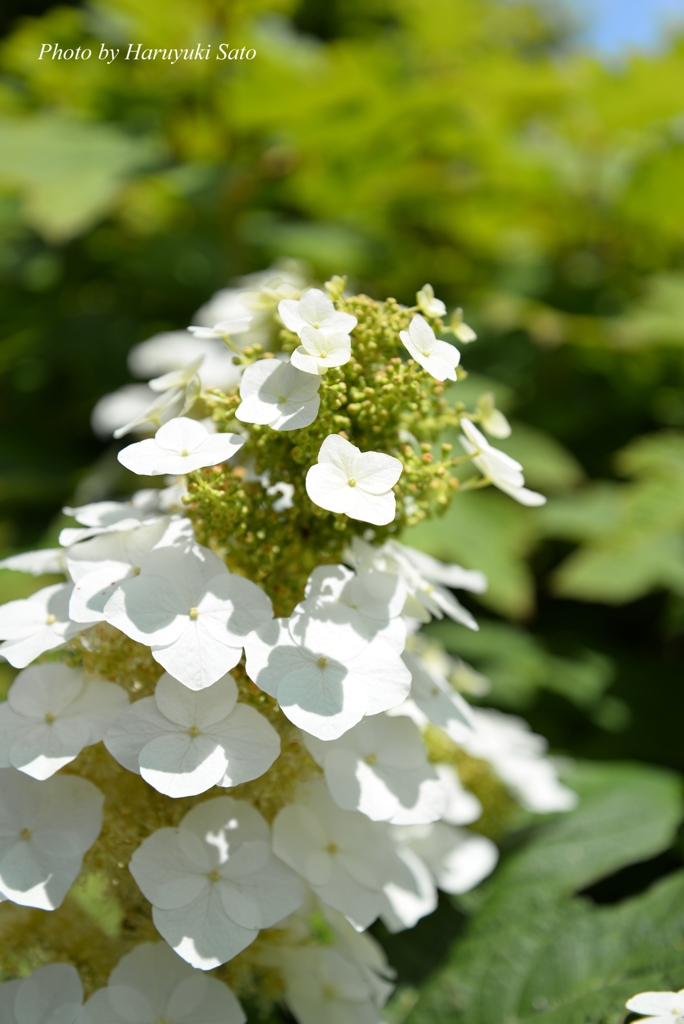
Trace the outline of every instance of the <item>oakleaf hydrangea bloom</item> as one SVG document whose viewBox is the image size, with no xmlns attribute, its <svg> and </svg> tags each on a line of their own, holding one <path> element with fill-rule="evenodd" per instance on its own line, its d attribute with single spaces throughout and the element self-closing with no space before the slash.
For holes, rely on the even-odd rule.
<svg viewBox="0 0 684 1024">
<path fill-rule="evenodd" d="M 36 781 L 10 767 L 0 770 L 0 894 L 14 903 L 49 910 L 59 907 L 80 870 L 83 856 L 96 840 L 101 828 L 101 811 L 103 799 L 96 787 L 86 780 L 73 776 L 57 776 L 44 781 Z"/>
<path fill-rule="evenodd" d="M 79 631 L 80 627 L 69 620 L 68 610 L 73 584 L 63 583 L 46 587 L 27 598 L 11 601 L 0 607 L 0 639 L 5 640 L 0 646 L 0 655 L 16 668 L 23 668 L 44 652 L 60 646 Z"/>
<path fill-rule="evenodd" d="M 276 699 L 284 714 L 297 725 L 319 739 L 336 739 L 367 715 L 373 715 L 399 704 L 409 692 L 410 675 L 395 650 L 378 636 L 370 643 L 356 632 L 344 615 L 338 622 L 300 612 L 290 620 L 278 619 L 268 623 L 247 637 L 245 644 L 247 673 L 257 686 Z"/>
<path fill-rule="evenodd" d="M 225 433 L 210 434 L 200 422 L 183 417 L 179 417 L 168 422 L 158 430 L 154 437 L 132 444 L 118 453 L 118 459 L 126 468 L 140 475 L 184 474 L 206 466 L 218 464 L 232 458 L 244 444 L 244 439 L 237 434 Z"/>
<path fill-rule="evenodd" d="M 311 288 L 305 292 L 298 301 L 286 299 L 279 303 L 278 311 L 285 326 L 302 338 L 304 331 L 309 327 L 329 335 L 348 334 L 357 326 L 357 318 L 350 314 L 336 310 L 332 301 L 319 289 Z"/>
<path fill-rule="evenodd" d="M 305 735 L 307 748 L 324 770 L 327 786 L 336 804 L 345 810 L 357 810 L 375 821 L 389 821 L 396 824 L 419 824 L 436 821 L 445 810 L 445 797 L 440 779 L 428 762 L 420 735 L 414 724 L 406 718 L 391 718 L 380 715 L 363 720 L 337 740 L 325 742 Z"/>
<path fill-rule="evenodd" d="M 320 405 L 318 390 L 320 386 L 320 377 L 302 371 L 291 364 L 277 359 L 262 359 L 245 369 L 240 387 L 241 403 L 236 412 L 237 419 L 245 423 L 266 424 L 279 431 L 289 431 L 309 426 L 316 418 Z"/>
<path fill-rule="evenodd" d="M 101 740 L 105 732 L 127 705 L 126 693 L 117 685 L 95 678 L 87 678 L 82 671 L 59 664 L 41 664 L 26 669 L 17 676 L 9 690 L 7 702 L 0 705 L 0 767 L 14 767 L 36 779 L 45 779 L 76 758 L 83 747 Z"/>
<path fill-rule="evenodd" d="M 643 1020 L 656 1024 L 680 1024 L 684 1019 L 684 989 L 677 992 L 658 991 L 644 992 L 629 999 L 625 1005 L 629 1011 L 643 1015 Z"/>
<path fill-rule="evenodd" d="M 464 433 L 459 440 L 465 451 L 473 455 L 473 462 L 485 477 L 489 479 L 497 488 L 512 497 L 521 504 L 529 506 L 538 506 L 546 503 L 546 498 L 537 492 L 531 491 L 524 486 L 523 467 L 515 460 L 491 446 L 484 436 L 470 420 L 464 418 L 460 423 Z"/>
<path fill-rule="evenodd" d="M 255 583 L 229 573 L 221 559 L 209 550 L 198 545 L 190 550 L 165 548 L 153 551 L 143 564 L 139 575 L 122 583 L 105 606 L 105 619 L 133 639 L 150 646 L 155 659 L 178 680 L 192 689 L 199 689 L 212 684 L 239 662 L 246 635 L 272 617 L 271 601 Z"/>
<path fill-rule="evenodd" d="M 370 820 L 360 813 L 341 810 L 331 799 L 323 782 L 311 785 L 299 803 L 292 804 L 280 811 L 273 824 L 273 847 L 277 855 L 301 875 L 322 901 L 341 912 L 359 929 L 366 927 L 379 916 L 387 912 L 400 918 L 404 909 L 404 899 L 410 900 L 418 886 L 416 880 L 405 859 L 398 857 L 386 826 Z M 431 893 L 430 906 L 426 913 L 435 907 L 434 893 Z"/>
<path fill-rule="evenodd" d="M 480 415 L 480 421 L 485 431 L 492 436 L 501 439 L 505 439 L 511 435 L 512 429 L 508 421 L 504 415 L 496 406 L 494 392 L 485 392 L 478 400 L 478 411 Z"/>
<path fill-rule="evenodd" d="M 136 850 L 129 867 L 142 892 L 152 902 L 154 925 L 172 948 L 193 966 L 206 971 L 232 958 L 255 939 L 260 929 L 274 924 L 295 910 L 303 900 L 304 890 L 296 875 L 271 853 L 269 828 L 265 821 L 249 804 L 226 797 L 219 797 L 196 806 L 185 816 L 177 829 L 166 828 L 155 832 Z"/>
<path fill-rule="evenodd" d="M 40 967 L 30 977 L 0 984 L 0 1018 L 4 1024 L 82 1024 L 81 1010 L 83 999 L 83 989 L 78 973 L 71 964 L 56 963 Z"/>
<path fill-rule="evenodd" d="M 348 334 L 336 333 L 329 333 L 313 327 L 306 326 L 302 328 L 300 337 L 302 344 L 292 353 L 291 360 L 292 365 L 307 373 L 323 374 L 329 367 L 344 365 L 351 357 L 351 340 Z"/>
<path fill-rule="evenodd" d="M 453 312 L 450 321 L 448 329 L 462 344 L 469 344 L 477 340 L 477 333 L 463 321 L 463 310 L 458 306 Z"/>
<path fill-rule="evenodd" d="M 111 973 L 106 987 L 98 990 L 88 1000 L 77 1024 L 157 1024 L 161 1021 L 177 1024 L 244 1024 L 246 1017 L 237 999 L 225 984 L 191 968 L 177 957 L 165 943 L 142 943 L 121 960 Z"/>
<path fill-rule="evenodd" d="M 233 678 L 228 674 L 204 690 L 192 691 L 166 673 L 158 681 L 154 696 L 136 701 L 114 723 L 105 736 L 105 744 L 114 757 L 128 770 L 140 773 L 147 782 L 159 791 L 173 797 L 186 797 L 201 793 L 215 785 L 231 787 L 258 777 L 268 769 L 280 752 L 280 742 L 277 732 L 255 709 L 237 702 L 238 691 Z"/>
<path fill-rule="evenodd" d="M 400 338 L 412 357 L 437 380 L 442 381 L 446 379 L 456 381 L 456 368 L 460 361 L 460 352 L 452 345 L 437 339 L 433 330 L 421 315 L 417 315 L 411 320 L 408 331 L 400 331 Z"/>
<path fill-rule="evenodd" d="M 325 439 L 319 451 L 317 464 L 309 469 L 306 479 L 307 494 L 315 504 L 327 510 L 348 515 L 352 518 L 377 525 L 386 525 L 394 520 L 396 501 L 392 490 L 404 468 L 397 458 L 378 452 L 361 452 L 357 447 L 338 435 L 332 434 Z"/>
<path fill-rule="evenodd" d="M 496 437 L 511 429 L 486 394 L 469 410 L 458 385 L 458 350 L 435 336 L 433 326 L 465 343 L 475 338 L 457 310 L 446 329 L 446 307 L 425 284 L 412 307 L 348 293 L 340 275 L 313 289 L 300 265 L 288 264 L 251 275 L 215 295 L 195 315 L 193 329 L 158 334 L 131 349 L 128 368 L 141 380 L 100 401 L 92 418 L 103 437 L 134 431 L 145 438 L 122 449 L 119 461 L 135 473 L 162 478 L 124 500 L 100 500 L 63 510 L 76 521 L 59 533 L 59 547 L 10 557 L 0 567 L 31 573 L 62 573 L 66 581 L 0 608 L 0 654 L 19 669 L 0 714 L 0 908 L 15 929 L 18 957 L 33 949 L 65 961 L 0 987 L 0 1020 L 8 1024 L 243 1024 L 244 1014 L 229 988 L 203 973 L 224 964 L 236 992 L 265 1006 L 281 1000 L 301 1024 L 379 1024 L 395 977 L 379 944 L 362 930 L 378 917 L 391 933 L 412 927 L 437 905 L 437 887 L 455 895 L 470 890 L 495 867 L 497 847 L 480 832 L 510 800 L 535 813 L 567 809 L 575 804 L 544 744 L 521 720 L 469 705 L 459 691 L 485 696 L 488 683 L 419 628 L 444 615 L 474 630 L 478 622 L 453 591 L 484 592 L 483 574 L 444 563 L 397 540 L 411 527 L 447 510 L 462 490 L 492 484 L 528 504 L 544 500 L 525 489 L 521 466 L 490 446 L 474 423 Z M 124 957 L 85 1005 L 72 964 L 82 968 L 89 993 L 118 942 Z M 93 940 L 91 910 L 102 908 L 103 943 Z M 486 476 L 463 481 L 455 474 L 470 461 Z M 460 429 L 466 456 L 453 454 L 449 440 Z M 149 944 L 154 926 L 164 941 Z"/>
</svg>

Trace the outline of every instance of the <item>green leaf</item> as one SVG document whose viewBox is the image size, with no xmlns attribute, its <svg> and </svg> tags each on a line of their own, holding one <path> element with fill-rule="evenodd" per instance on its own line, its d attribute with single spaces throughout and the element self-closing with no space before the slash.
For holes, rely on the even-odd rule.
<svg viewBox="0 0 684 1024">
<path fill-rule="evenodd" d="M 158 148 L 149 141 L 131 137 L 110 126 L 88 123 L 56 115 L 43 114 L 23 120 L 4 118 L 0 120 L 0 184 L 20 192 L 25 220 L 48 241 L 62 242 L 84 231 L 111 209 L 125 181 L 132 173 L 159 156 Z"/>
<path fill-rule="evenodd" d="M 646 988 L 671 987 L 677 970 L 681 971 L 684 945 L 684 872 L 679 872 L 644 895 L 616 907 L 596 909 L 587 900 L 572 898 L 572 893 L 633 862 L 653 856 L 670 845 L 681 814 L 680 780 L 672 773 L 630 764 L 583 765 L 567 781 L 581 794 L 578 809 L 543 826 L 520 851 L 512 855 L 490 882 L 486 902 L 443 968 L 424 989 L 406 1024 L 518 1024 L 531 1019 L 550 1024 L 616 1024 L 623 1019 L 625 999 Z"/>
</svg>

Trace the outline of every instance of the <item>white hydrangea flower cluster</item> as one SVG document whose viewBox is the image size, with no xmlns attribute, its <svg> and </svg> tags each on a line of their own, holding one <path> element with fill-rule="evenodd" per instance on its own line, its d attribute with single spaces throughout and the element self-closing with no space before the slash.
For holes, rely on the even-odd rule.
<svg viewBox="0 0 684 1024">
<path fill-rule="evenodd" d="M 458 414 L 466 454 L 433 470 L 429 443 L 414 451 L 400 410 L 392 424 L 384 406 L 373 407 L 363 359 L 387 382 L 378 386 L 389 403 L 395 384 L 385 375 L 407 373 L 407 388 L 425 387 L 443 409 L 441 381 L 456 380 L 460 352 L 434 334 L 445 308 L 426 284 L 413 310 L 387 306 L 385 332 L 416 361 L 407 364 L 395 353 L 383 370 L 374 357 L 368 317 L 382 315 L 379 304 L 353 306 L 338 278 L 322 289 L 307 287 L 292 266 L 218 294 L 187 335 L 159 335 L 133 350 L 130 366 L 141 375 L 156 374 L 142 408 L 121 392 L 100 403 L 94 417 L 99 432 L 155 432 L 119 451 L 120 464 L 142 477 L 166 476 L 166 489 L 140 489 L 129 502 L 105 501 L 66 510 L 79 524 L 61 531 L 60 548 L 14 556 L 1 564 L 27 573 L 62 572 L 67 580 L 0 607 L 0 655 L 19 671 L 0 710 L 0 894 L 5 901 L 46 911 L 59 909 L 75 880 L 115 861 L 128 880 L 120 893 L 150 925 L 165 942 L 121 940 L 124 953 L 108 981 L 85 1001 L 76 973 L 67 962 L 42 967 L 29 978 L 0 986 L 2 1021 L 39 1024 L 48 1005 L 59 1024 L 146 1021 L 239 1023 L 246 1018 L 225 981 L 235 958 L 278 979 L 272 998 L 283 999 L 301 1024 L 379 1022 L 393 978 L 379 945 L 363 932 L 378 918 L 393 932 L 411 927 L 436 907 L 438 890 L 463 894 L 492 872 L 498 858 L 494 842 L 470 828 L 484 812 L 480 799 L 463 785 L 454 762 L 432 756 L 430 730 L 464 755 L 486 763 L 513 800 L 534 813 L 568 809 L 574 800 L 525 722 L 469 706 L 414 636 L 421 624 L 446 616 L 472 630 L 478 625 L 452 589 L 481 593 L 487 586 L 482 573 L 440 563 L 391 537 L 420 487 L 448 489 L 444 467 L 474 464 L 483 475 L 467 487 L 490 482 L 528 506 L 545 500 L 526 489 L 520 465 L 492 448 L 473 423 L 485 413 Z M 268 567 L 282 549 L 250 530 L 241 542 L 206 526 L 199 503 L 223 516 L 231 486 L 239 507 L 249 499 L 285 538 L 305 512 L 304 537 L 321 528 L 320 548 L 284 560 L 279 576 Z M 396 439 L 391 453 L 354 444 L 335 412 L 346 389 L 361 426 L 372 413 Z M 255 544 L 266 568 L 250 574 L 239 559 Z M 122 862 L 120 852 L 130 826 L 137 839 Z M 258 460 L 268 446 L 277 453 L 271 465 Z M 475 340 L 460 319 L 461 341 Z M 289 471 L 278 450 L 301 468 Z M 222 968 L 221 981 L 202 972 Z"/>
</svg>

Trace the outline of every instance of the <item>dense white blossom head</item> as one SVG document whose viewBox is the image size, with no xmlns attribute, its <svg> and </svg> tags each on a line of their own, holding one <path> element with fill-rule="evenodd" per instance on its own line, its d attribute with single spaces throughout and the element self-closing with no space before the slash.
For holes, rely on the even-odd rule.
<svg viewBox="0 0 684 1024">
<path fill-rule="evenodd" d="M 329 791 L 337 805 L 346 810 L 357 810 L 375 821 L 388 821 L 398 824 L 426 823 L 440 819 L 446 804 L 443 786 L 433 768 L 428 764 L 424 745 L 416 726 L 407 718 L 390 718 L 384 715 L 377 715 L 363 720 L 337 740 L 326 742 L 304 734 L 304 741 L 311 754 L 323 769 Z"/>
<path fill-rule="evenodd" d="M 136 701 L 116 721 L 105 736 L 105 744 L 110 752 L 127 769 L 138 773 L 157 790 L 171 797 L 185 797 L 200 794 L 215 785 L 231 787 L 258 777 L 270 767 L 280 751 L 280 742 L 277 732 L 255 709 L 237 702 L 237 686 L 229 674 L 203 690 L 193 692 L 166 673 L 158 681 L 154 696 Z"/>
<path fill-rule="evenodd" d="M 625 1005 L 629 1011 L 642 1015 L 645 1023 L 656 1024 L 680 1024 L 684 1019 L 684 989 L 675 992 L 661 991 L 649 991 L 638 994 L 629 999 Z"/>
<path fill-rule="evenodd" d="M 184 817 L 177 829 L 164 828 L 150 835 L 135 852 L 130 863 L 130 870 L 142 892 L 153 905 L 153 918 L 156 928 L 174 950 L 193 966 L 206 971 L 228 961 L 252 942 L 260 930 L 274 924 L 294 911 L 303 902 L 304 888 L 294 873 L 271 853 L 269 827 L 257 811 L 246 802 L 220 796 L 196 806 Z"/>
<path fill-rule="evenodd" d="M 0 772 L 0 894 L 15 903 L 51 911 L 60 905 L 79 872 L 84 854 L 96 840 L 101 828 L 103 797 L 97 788 L 86 780 L 70 775 L 56 776 L 45 781 L 37 781 L 12 768 L 2 768 Z"/>
<path fill-rule="evenodd" d="M 0 705 L 0 767 L 13 767 L 37 779 L 45 779 L 73 760 L 83 748 L 102 739 L 104 733 L 128 704 L 126 693 L 118 686 L 100 679 L 86 677 L 81 670 L 54 662 L 30 667 L 19 673 L 10 687 L 7 701 Z"/>
<path fill-rule="evenodd" d="M 440 381 L 447 379 L 456 381 L 456 368 L 460 361 L 460 353 L 453 345 L 437 339 L 433 330 L 421 315 L 417 314 L 410 322 L 408 331 L 400 331 L 400 338 L 412 357 L 422 367 L 436 379 Z"/>
<path fill-rule="evenodd" d="M 151 646 L 153 656 L 172 676 L 193 690 L 211 685 L 240 661 L 244 640 L 248 633 L 272 618 L 271 601 L 257 585 L 246 579 L 229 573 L 221 559 L 207 548 L 196 545 L 190 549 L 166 548 L 154 550 L 143 564 L 139 575 L 122 583 L 105 606 L 105 619 L 136 641 Z"/>
<path fill-rule="evenodd" d="M 459 438 L 461 445 L 467 453 L 474 456 L 472 460 L 484 477 L 490 480 L 493 485 L 523 505 L 532 506 L 544 505 L 546 497 L 537 492 L 531 491 L 524 486 L 523 468 L 518 462 L 499 450 L 492 447 L 473 422 L 465 418 L 460 421 L 463 433 Z"/>
<path fill-rule="evenodd" d="M 262 359 L 247 367 L 244 372 L 240 388 L 241 403 L 235 414 L 237 419 L 243 422 L 270 425 L 274 430 L 285 431 L 304 428 L 315 421 L 320 405 L 320 376 L 304 372 L 290 363 L 277 359 Z"/>
<path fill-rule="evenodd" d="M 278 311 L 285 326 L 301 338 L 305 329 L 309 327 L 327 334 L 339 334 L 348 335 L 359 322 L 353 315 L 336 310 L 332 301 L 320 289 L 312 288 L 305 292 L 298 301 L 286 299 L 279 303 Z"/>
<path fill-rule="evenodd" d="M 428 866 L 440 890 L 452 894 L 462 894 L 474 888 L 492 872 L 498 861 L 498 850 L 495 844 L 486 837 L 440 822 L 430 824 L 395 827 L 392 831 L 392 836 L 399 845 L 410 849 Z"/>
<path fill-rule="evenodd" d="M 355 446 L 337 434 L 331 434 L 322 443 L 318 456 L 318 463 L 307 470 L 306 489 L 311 500 L 317 505 L 329 511 L 345 514 L 352 518 L 377 525 L 386 525 L 394 520 L 396 501 L 392 489 L 399 479 L 403 469 L 402 463 L 394 457 L 378 452 L 362 452 Z"/>
<path fill-rule="evenodd" d="M 8 602 L 0 607 L 0 639 L 4 641 L 0 646 L 0 655 L 16 668 L 24 668 L 40 655 L 47 651 L 58 647 L 81 630 L 81 626 L 69 620 L 69 601 L 73 587 L 73 583 L 62 583 L 43 588 L 26 599 L 20 599 Z"/>
<path fill-rule="evenodd" d="M 40 967 L 26 978 L 0 984 L 0 1019 L 3 1024 L 78 1024 L 82 1024 L 80 1016 L 83 998 L 83 989 L 77 970 L 70 964 L 56 963 Z"/>
<path fill-rule="evenodd" d="M 336 739 L 367 715 L 376 714 L 400 703 L 408 693 L 410 676 L 395 649 L 379 636 L 370 642 L 356 631 L 343 613 L 339 620 L 296 612 L 290 620 L 280 619 L 268 623 L 250 635 L 245 642 L 247 673 L 257 686 L 274 697 L 287 717 L 301 728 L 321 739 Z"/>
<path fill-rule="evenodd" d="M 207 466 L 217 465 L 233 457 L 244 444 L 244 438 L 232 433 L 210 433 L 200 422 L 184 417 L 179 417 L 169 421 L 158 430 L 155 436 L 132 444 L 118 453 L 118 460 L 128 469 L 137 474 L 150 476 L 163 474 L 182 475 Z"/>
<path fill-rule="evenodd" d="M 306 373 L 322 375 L 328 368 L 343 365 L 348 362 L 351 357 L 351 339 L 348 334 L 338 333 L 327 333 L 322 330 L 307 326 L 302 329 L 300 336 L 301 344 L 291 355 L 291 364 Z"/>
<path fill-rule="evenodd" d="M 388 828 L 384 823 L 371 821 L 360 813 L 341 810 L 331 798 L 323 781 L 310 785 L 303 793 L 300 801 L 285 807 L 279 812 L 273 824 L 273 847 L 277 855 L 301 875 L 322 901 L 341 912 L 359 929 L 366 928 L 378 915 L 400 911 L 413 900 L 416 881 L 405 860 L 397 851 L 389 836 Z M 433 890 L 430 909 L 435 909 Z"/>
<path fill-rule="evenodd" d="M 121 960 L 111 973 L 106 987 L 97 991 L 88 999 L 78 1024 L 159 1024 L 163 1021 L 169 1024 L 244 1024 L 246 1017 L 237 999 L 225 984 L 194 969 L 179 959 L 165 942 L 140 944 Z"/>
</svg>

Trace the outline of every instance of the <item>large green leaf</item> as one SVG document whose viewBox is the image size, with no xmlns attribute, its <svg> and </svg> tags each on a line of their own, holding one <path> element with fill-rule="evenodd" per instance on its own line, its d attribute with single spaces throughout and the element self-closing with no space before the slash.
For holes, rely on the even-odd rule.
<svg viewBox="0 0 684 1024">
<path fill-rule="evenodd" d="M 133 138 L 110 126 L 83 122 L 56 115 L 45 114 L 27 119 L 3 118 L 0 122 L 0 184 L 20 192 L 25 220 L 49 241 L 64 241 L 85 230 L 111 209 L 126 179 L 134 172 L 158 155 L 158 149 L 147 140 Z"/>
<path fill-rule="evenodd" d="M 596 909 L 588 900 L 573 898 L 572 894 L 626 865 L 653 856 L 670 845 L 681 814 L 680 780 L 671 773 L 629 764 L 579 765 L 569 780 L 581 796 L 577 810 L 541 827 L 533 838 L 509 858 L 490 883 L 485 903 L 444 967 L 425 988 L 406 1024 L 518 1024 L 531 1018 L 557 1024 L 618 1024 L 625 999 L 644 988 L 671 985 L 670 974 L 681 962 L 681 950 L 684 946 L 684 872 L 680 872 L 644 896 L 614 908 Z"/>
</svg>

